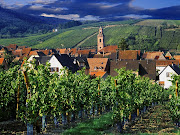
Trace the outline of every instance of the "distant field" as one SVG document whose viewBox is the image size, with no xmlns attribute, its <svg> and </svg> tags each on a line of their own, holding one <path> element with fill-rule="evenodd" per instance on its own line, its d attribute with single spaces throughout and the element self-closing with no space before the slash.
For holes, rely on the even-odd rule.
<svg viewBox="0 0 180 135">
<path fill-rule="evenodd" d="M 59 32 L 57 33 L 50 33 L 38 35 L 37 33 L 37 35 L 33 35 L 28 37 L 20 38 L 16 38 L 4 39 L 0 39 L 0 45 L 2 45 L 6 46 L 10 44 L 16 44 L 20 46 L 25 46 L 23 45 L 27 46 L 31 46 L 30 47 L 34 45 L 38 44 L 55 36 L 55 35 L 59 34 Z"/>
<path fill-rule="evenodd" d="M 134 25 L 148 26 L 161 26 L 166 23 L 166 24 L 171 25 L 180 25 L 180 20 L 154 20 L 148 19 L 150 20 L 144 20 L 137 23 Z"/>
<path fill-rule="evenodd" d="M 167 49 L 175 49 L 180 48 L 180 27 L 177 25 L 180 25 L 180 20 L 126 20 L 128 21 L 106 22 L 101 22 L 85 24 L 60 31 L 57 33 L 50 33 L 39 35 L 35 35 L 23 38 L 4 39 L 0 39 L 0 45 L 7 45 L 11 44 L 24 45 L 29 46 L 33 48 L 68 48 L 79 47 L 83 48 L 85 47 L 96 48 L 97 42 L 97 34 L 95 34 L 98 30 L 101 25 L 104 29 L 105 45 L 115 45 L 119 44 L 120 40 L 124 37 L 126 39 L 130 49 L 153 50 L 158 50 L 162 48 Z"/>
</svg>

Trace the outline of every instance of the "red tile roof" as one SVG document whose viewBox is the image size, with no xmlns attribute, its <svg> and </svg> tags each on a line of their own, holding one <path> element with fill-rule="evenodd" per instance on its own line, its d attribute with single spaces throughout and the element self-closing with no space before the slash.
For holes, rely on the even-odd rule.
<svg viewBox="0 0 180 135">
<path fill-rule="evenodd" d="M 22 49 L 26 48 L 26 46 L 18 46 L 18 49 Z"/>
<path fill-rule="evenodd" d="M 8 50 L 16 50 L 17 49 L 17 45 L 15 44 L 9 44 L 11 45 L 7 46 Z"/>
<path fill-rule="evenodd" d="M 78 50 L 77 52 L 80 56 L 80 54 L 83 55 L 87 55 L 92 51 L 90 50 Z"/>
<path fill-rule="evenodd" d="M 58 49 L 57 51 L 61 52 L 59 53 L 62 54 L 68 54 L 69 50 L 68 51 L 65 47 L 65 49 Z"/>
<path fill-rule="evenodd" d="M 137 60 L 138 59 L 138 55 L 139 51 L 135 50 L 120 50 L 119 53 L 119 59 L 127 59 L 125 60 L 132 59 Z"/>
<path fill-rule="evenodd" d="M 154 60 L 158 58 L 165 53 L 163 52 L 145 52 L 142 57 L 142 58 L 147 59 L 149 59 Z"/>
<path fill-rule="evenodd" d="M 100 72 L 92 72 L 88 73 L 92 76 L 99 77 L 103 78 L 102 77 L 108 72 L 103 72 L 99 71 Z"/>
<path fill-rule="evenodd" d="M 75 55 L 77 51 L 77 49 L 75 48 L 71 48 L 70 51 L 71 55 Z"/>
<path fill-rule="evenodd" d="M 42 52 L 46 55 L 51 55 L 51 54 L 50 50 L 46 49 L 47 50 L 39 50 Z"/>
<path fill-rule="evenodd" d="M 112 46 L 107 46 L 100 50 L 99 52 L 105 52 L 103 53 L 112 52 L 117 52 L 115 51 L 119 48 L 118 47 L 117 45 L 110 45 Z"/>
<path fill-rule="evenodd" d="M 22 50 L 14 50 L 16 51 L 12 51 L 12 54 L 16 56 L 22 56 Z"/>
<path fill-rule="evenodd" d="M 167 66 L 172 64 L 179 65 L 179 61 L 177 60 L 156 60 L 156 66 Z"/>
<path fill-rule="evenodd" d="M 0 65 L 2 65 L 4 61 L 4 58 L 0 58 Z"/>
<path fill-rule="evenodd" d="M 37 51 L 30 51 L 29 56 L 34 55 L 38 55 Z"/>
<path fill-rule="evenodd" d="M 108 58 L 87 58 L 88 63 L 90 68 L 90 72 L 93 72 L 102 71 L 100 72 L 104 71 L 102 72 L 106 71 L 107 64 L 108 62 Z"/>
<path fill-rule="evenodd" d="M 173 57 L 175 58 L 173 59 L 180 60 L 180 55 L 174 55 Z"/>
<path fill-rule="evenodd" d="M 28 56 L 31 50 L 31 48 L 25 48 L 22 50 L 22 54 L 26 56 Z"/>
</svg>

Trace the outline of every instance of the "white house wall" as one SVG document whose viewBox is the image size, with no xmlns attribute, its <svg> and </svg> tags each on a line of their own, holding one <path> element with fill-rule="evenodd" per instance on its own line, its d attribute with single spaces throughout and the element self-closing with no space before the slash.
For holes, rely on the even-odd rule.
<svg viewBox="0 0 180 135">
<path fill-rule="evenodd" d="M 158 69 L 158 74 L 159 74 L 163 71 L 166 66 L 156 66 L 156 72 Z"/>
<path fill-rule="evenodd" d="M 49 62 L 50 64 L 50 68 L 55 67 L 59 67 L 59 74 L 62 68 L 63 70 L 63 66 L 61 64 L 54 55 L 50 58 Z"/>
<path fill-rule="evenodd" d="M 164 81 L 164 88 L 170 88 L 168 87 L 172 86 L 172 82 L 168 80 L 172 80 L 171 77 L 173 75 L 177 75 L 177 74 L 170 66 L 166 66 L 168 67 L 159 75 L 159 81 Z M 169 78 L 168 76 L 167 78 L 167 72 L 171 73 L 170 74 Z"/>
</svg>

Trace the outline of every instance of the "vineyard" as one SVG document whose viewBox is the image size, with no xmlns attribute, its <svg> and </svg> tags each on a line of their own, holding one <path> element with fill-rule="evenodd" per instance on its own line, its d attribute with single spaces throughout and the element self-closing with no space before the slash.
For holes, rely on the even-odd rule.
<svg viewBox="0 0 180 135">
<path fill-rule="evenodd" d="M 92 118 L 95 116 L 100 116 L 109 111 L 113 124 L 116 124 L 118 132 L 122 132 L 124 124 L 128 121 L 134 118 L 134 115 L 139 116 L 140 112 L 145 112 L 147 108 L 152 105 L 167 102 L 171 93 L 172 97 L 169 104 L 171 116 L 175 123 L 180 124 L 180 99 L 174 94 L 173 89 L 169 90 L 164 89 L 155 83 L 154 85 L 148 78 L 142 78 L 132 73 L 132 71 L 126 71 L 124 68 L 117 70 L 118 76 L 114 77 L 109 76 L 104 80 L 100 78 L 93 78 L 88 75 L 82 70 L 75 74 L 73 74 L 66 69 L 62 70 L 63 75 L 59 76 L 58 74 L 50 74 L 49 65 L 43 66 L 44 65 L 35 66 L 31 69 L 25 64 L 23 72 L 18 65 L 6 71 L 0 71 L 0 120 L 3 121 L 16 118 L 24 122 L 30 131 L 35 127 L 37 132 L 45 131 L 49 122 L 54 121 L 55 126 L 63 125 L 63 126 L 83 118 L 88 119 Z M 42 123 L 42 127 L 39 127 L 40 123 Z M 180 78 L 175 77 L 176 80 Z"/>
<path fill-rule="evenodd" d="M 76 47 L 79 43 L 83 43 L 77 47 L 86 48 L 95 48 L 97 44 L 97 34 L 95 34 L 100 26 L 104 27 L 105 45 L 115 45 L 119 44 L 120 40 L 123 38 L 125 38 L 129 46 L 129 49 L 151 50 L 168 49 L 180 49 L 179 40 L 180 31 L 179 27 L 180 21 L 176 20 L 127 20 L 129 21 L 105 22 L 97 22 L 85 24 L 78 26 L 70 28 L 64 29 L 59 29 L 57 33 L 50 33 L 38 35 L 31 35 L 27 37 L 21 38 L 0 39 L 0 44 L 5 46 L 11 44 L 24 45 L 29 46 L 33 48 L 71 48 Z"/>
</svg>

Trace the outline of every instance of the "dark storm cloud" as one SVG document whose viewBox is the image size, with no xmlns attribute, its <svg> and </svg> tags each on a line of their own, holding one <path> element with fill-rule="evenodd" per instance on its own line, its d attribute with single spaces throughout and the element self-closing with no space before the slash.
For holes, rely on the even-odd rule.
<svg viewBox="0 0 180 135">
<path fill-rule="evenodd" d="M 170 7 L 158 9 L 145 10 L 141 11 L 141 14 L 151 15 L 153 18 L 158 19 L 180 19 L 180 6 L 173 6 L 171 7 Z"/>
<path fill-rule="evenodd" d="M 96 0 L 56 0 L 48 2 L 44 2 L 41 0 L 37 0 L 28 5 L 26 5 L 15 10 L 25 13 L 36 15 L 41 15 L 51 17 L 55 17 L 59 18 L 64 17 L 69 18 L 67 17 L 69 14 L 72 20 L 74 18 L 71 16 L 76 16 L 74 19 L 90 17 L 94 18 L 93 17 L 105 20 L 115 19 L 130 15 L 139 16 L 139 17 L 147 15 L 149 17 L 163 19 L 179 19 L 180 17 L 180 7 L 178 6 L 159 9 L 145 9 L 132 6 L 131 4 L 133 0 L 100 0 L 102 1 Z"/>
</svg>

